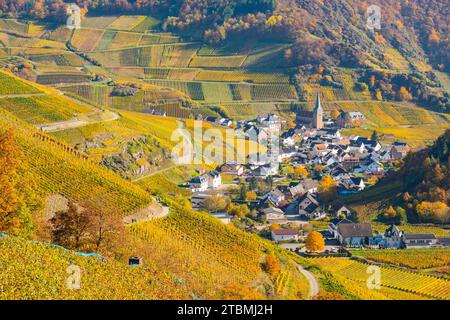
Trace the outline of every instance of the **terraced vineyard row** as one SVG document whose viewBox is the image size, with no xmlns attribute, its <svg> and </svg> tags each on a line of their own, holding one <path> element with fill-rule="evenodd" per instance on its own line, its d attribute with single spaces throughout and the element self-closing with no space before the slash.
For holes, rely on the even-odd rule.
<svg viewBox="0 0 450 320">
<path fill-rule="evenodd" d="M 23 94 L 28 94 L 37 93 L 42 92 L 31 85 L 17 79 L 13 76 L 5 72 L 0 72 L 0 95 Z"/>
<path fill-rule="evenodd" d="M 148 80 L 146 81 L 157 86 L 165 87 L 169 87 L 182 92 L 186 94 L 194 100 L 202 100 L 212 102 L 230 102 L 236 100 L 251 101 L 249 100 L 260 101 L 287 100 L 297 98 L 296 92 L 293 86 L 280 84 L 255 85 L 242 83 L 234 84 L 211 82 L 196 82 L 182 81 L 160 80 Z"/>
<path fill-rule="evenodd" d="M 355 253 L 356 255 L 360 255 L 370 260 L 393 264 L 406 267 L 418 269 L 422 269 L 446 266 L 450 264 L 450 249 L 411 249 L 409 250 L 367 250 Z"/>
<path fill-rule="evenodd" d="M 69 251 L 39 243 L 11 237 L 0 237 L 0 283 L 2 283 L 2 290 L 0 294 L 0 300 L 19 299 L 27 300 L 38 299 L 116 299 L 120 300 L 127 299 L 190 299 L 190 292 L 178 284 L 175 277 L 171 274 L 160 271 L 153 265 L 142 268 L 130 268 L 126 264 L 110 259 L 103 261 L 96 257 L 84 257 Z M 78 266 L 81 270 L 81 286 L 79 290 L 70 290 L 66 284 L 68 276 L 67 268 L 71 265 Z"/>
<path fill-rule="evenodd" d="M 65 83 L 79 83 L 86 82 L 90 81 L 90 75 L 82 73 L 45 73 L 43 74 L 39 74 L 36 81 L 37 83 L 47 85 Z"/>
<path fill-rule="evenodd" d="M 445 279 L 420 274 L 386 267 L 381 267 L 381 286 L 402 291 L 409 292 L 436 299 L 450 299 L 450 281 Z M 321 258 L 313 260 L 324 269 L 345 278 L 365 284 L 369 276 L 367 270 L 368 264 L 358 262 L 346 259 L 334 258 Z"/>
<path fill-rule="evenodd" d="M 82 67 L 85 63 L 81 58 L 76 55 L 71 53 L 66 53 L 68 54 L 59 54 L 37 55 L 32 55 L 28 57 L 31 61 L 37 62 L 40 63 L 53 64 L 59 67 L 63 66 Z"/>
<path fill-rule="evenodd" d="M 261 245 L 258 239 L 237 231 L 228 227 L 206 214 L 197 213 L 179 206 L 175 206 L 175 210 L 166 218 L 140 224 L 134 224 L 131 228 L 132 232 L 138 237 L 145 240 L 151 251 L 153 259 L 165 261 L 170 271 L 181 275 L 195 292 L 202 292 L 201 296 L 209 296 L 220 284 L 233 283 L 247 284 L 255 279 L 261 271 L 259 260 Z M 189 266 L 190 271 L 183 270 L 183 266 Z M 171 261 L 179 261 L 173 265 Z"/>
<path fill-rule="evenodd" d="M 124 214 L 132 212 L 152 203 L 151 196 L 138 187 L 122 179 L 110 171 L 94 163 L 75 156 L 69 151 L 70 147 L 62 143 L 56 142 L 43 141 L 39 135 L 32 136 L 39 131 L 9 113 L 0 109 L 1 114 L 0 123 L 0 128 L 15 127 L 17 131 L 18 140 L 26 156 L 26 162 L 31 171 L 39 177 L 39 186 L 44 195 L 60 193 L 77 200 L 89 199 L 94 193 L 105 200 L 105 202 L 121 210 Z"/>
<path fill-rule="evenodd" d="M 382 127 L 387 126 L 409 125 L 428 124 L 432 124 L 445 122 L 445 120 L 433 117 L 430 111 L 410 105 L 400 104 L 388 102 L 342 102 L 330 103 L 325 102 L 324 105 L 327 110 L 337 109 L 341 109 L 345 111 L 359 111 L 363 113 L 367 119 L 367 122 L 374 125 Z"/>
<path fill-rule="evenodd" d="M 92 110 L 80 104 L 75 103 L 70 100 L 54 95 L 47 95 L 45 96 L 9 98 L 7 99 L 0 99 L 0 107 L 10 112 L 19 118 L 31 124 L 37 124 L 61 121 L 70 119 L 75 117 L 76 114 L 88 112 Z M 64 104 L 64 108 L 60 107 Z"/>
<path fill-rule="evenodd" d="M 191 58 L 197 49 L 195 45 L 185 44 L 163 44 L 157 45 L 125 49 L 97 52 L 91 52 L 90 55 L 104 66 L 111 67 L 128 66 L 151 67 L 187 67 Z"/>
</svg>

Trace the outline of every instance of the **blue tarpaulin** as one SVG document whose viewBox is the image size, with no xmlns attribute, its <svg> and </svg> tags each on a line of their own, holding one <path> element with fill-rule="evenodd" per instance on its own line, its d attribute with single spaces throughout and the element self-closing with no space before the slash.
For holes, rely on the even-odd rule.
<svg viewBox="0 0 450 320">
<path fill-rule="evenodd" d="M 76 254 L 81 256 L 90 257 L 94 256 L 98 258 L 99 260 L 103 260 L 105 258 L 99 254 L 95 252 L 86 253 L 82 252 L 76 252 L 59 245 L 55 244 L 50 244 L 44 243 L 44 245 L 61 249 L 66 251 L 75 253 Z M 9 236 L 6 234 L 0 233 L 0 238 Z M 38 241 L 33 241 L 33 242 L 38 243 L 43 243 Z"/>
</svg>

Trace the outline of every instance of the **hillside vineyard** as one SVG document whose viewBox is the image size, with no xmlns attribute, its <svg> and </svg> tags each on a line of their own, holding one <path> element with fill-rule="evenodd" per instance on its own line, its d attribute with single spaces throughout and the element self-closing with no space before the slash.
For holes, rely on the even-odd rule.
<svg viewBox="0 0 450 320">
<path fill-rule="evenodd" d="M 185 316 L 217 316 L 218 312 L 204 300 L 216 300 L 230 314 L 270 316 L 279 313 L 274 300 L 289 300 L 294 309 L 298 300 L 450 300 L 450 219 L 449 176 L 450 122 L 447 2 L 442 0 L 307 1 L 299 0 L 200 1 L 196 0 L 106 1 L 7 0 L 0 3 L 0 270 L 0 300 L 182 300 L 179 305 L 167 305 L 166 311 Z M 246 305 L 239 300 L 259 300 Z M 225 300 L 236 300 L 231 309 Z"/>
</svg>

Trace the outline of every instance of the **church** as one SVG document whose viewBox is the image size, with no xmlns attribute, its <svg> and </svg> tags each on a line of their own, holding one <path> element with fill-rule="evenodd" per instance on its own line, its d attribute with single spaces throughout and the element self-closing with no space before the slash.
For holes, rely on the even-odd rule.
<svg viewBox="0 0 450 320">
<path fill-rule="evenodd" d="M 311 128 L 319 129 L 323 128 L 323 110 L 321 104 L 320 96 L 318 92 L 316 99 L 315 106 L 312 112 L 310 111 L 302 110 L 298 111 L 296 118 L 297 123 L 306 127 Z"/>
</svg>

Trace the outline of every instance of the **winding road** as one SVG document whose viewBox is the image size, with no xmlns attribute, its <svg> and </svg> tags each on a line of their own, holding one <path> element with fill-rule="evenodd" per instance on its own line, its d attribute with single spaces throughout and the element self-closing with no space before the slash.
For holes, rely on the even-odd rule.
<svg viewBox="0 0 450 320">
<path fill-rule="evenodd" d="M 320 287 L 318 282 L 314 275 L 310 272 L 304 269 L 302 266 L 298 265 L 297 266 L 299 270 L 306 278 L 309 284 L 310 288 L 308 299 L 310 300 L 319 293 L 319 291 Z"/>
</svg>

